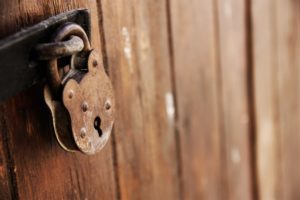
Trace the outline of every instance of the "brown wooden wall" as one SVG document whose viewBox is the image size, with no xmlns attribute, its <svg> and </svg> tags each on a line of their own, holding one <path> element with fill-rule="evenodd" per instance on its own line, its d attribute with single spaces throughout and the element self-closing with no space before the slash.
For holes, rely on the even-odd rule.
<svg viewBox="0 0 300 200">
<path fill-rule="evenodd" d="M 214 200 L 300 200 L 300 157 L 300 40 L 300 0 L 111 0 L 1 0 L 0 5 L 0 38 L 61 12 L 75 8 L 90 8 L 92 17 L 92 45 L 101 50 L 103 62 L 113 83 L 117 104 L 117 117 L 110 141 L 101 152 L 93 156 L 65 152 L 58 145 L 52 131 L 49 114 L 42 97 L 42 85 L 39 84 L 0 105 L 0 199 L 93 199 L 155 200 L 159 199 Z"/>
</svg>

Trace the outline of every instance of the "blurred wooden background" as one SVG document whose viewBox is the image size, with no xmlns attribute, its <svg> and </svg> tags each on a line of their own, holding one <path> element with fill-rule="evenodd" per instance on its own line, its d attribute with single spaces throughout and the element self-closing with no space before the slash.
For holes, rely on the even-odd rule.
<svg viewBox="0 0 300 200">
<path fill-rule="evenodd" d="M 300 0 L 116 0 L 1 0 L 0 5 L 0 34 L 1 38 L 58 13 L 75 8 L 85 7 L 91 10 L 93 31 L 92 38 L 93 46 L 102 50 L 103 61 L 113 82 L 117 103 L 117 118 L 109 144 L 99 154 L 92 156 L 64 152 L 57 144 L 52 131 L 48 112 L 42 98 L 42 86 L 38 85 L 1 105 L 0 124 L 0 199 L 143 199 L 162 199 L 269 200 L 300 200 L 300 133 Z"/>
</svg>

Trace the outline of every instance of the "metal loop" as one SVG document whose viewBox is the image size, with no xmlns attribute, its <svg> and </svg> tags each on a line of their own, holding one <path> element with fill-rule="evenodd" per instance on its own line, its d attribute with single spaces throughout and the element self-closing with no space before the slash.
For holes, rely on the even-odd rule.
<svg viewBox="0 0 300 200">
<path fill-rule="evenodd" d="M 84 47 L 83 51 L 89 51 L 91 50 L 91 46 L 88 38 L 83 28 L 80 26 L 74 23 L 67 23 L 60 27 L 56 34 L 55 39 L 54 37 L 53 42 L 59 42 L 64 40 L 65 38 L 70 36 L 73 35 L 80 37 L 83 41 L 84 43 Z"/>
<path fill-rule="evenodd" d="M 35 49 L 37 53 L 37 59 L 42 60 L 47 60 L 55 58 L 59 58 L 72 55 L 77 53 L 83 50 L 84 46 L 84 42 L 83 41 L 80 37 L 72 35 L 69 40 L 59 42 L 45 43 L 37 45 Z"/>
<path fill-rule="evenodd" d="M 91 46 L 88 38 L 83 28 L 80 26 L 76 24 L 72 23 L 67 23 L 58 29 L 52 42 L 54 43 L 58 43 L 62 41 L 68 37 L 72 36 L 72 35 L 80 37 L 82 39 L 84 46 L 82 50 L 83 52 L 87 52 L 91 51 Z M 62 83 L 59 73 L 57 63 L 57 58 L 53 58 L 49 60 L 49 67 L 48 71 L 50 80 L 51 87 L 54 93 L 54 95 L 58 96 Z M 74 55 L 75 54 L 71 55 L 74 56 Z"/>
</svg>

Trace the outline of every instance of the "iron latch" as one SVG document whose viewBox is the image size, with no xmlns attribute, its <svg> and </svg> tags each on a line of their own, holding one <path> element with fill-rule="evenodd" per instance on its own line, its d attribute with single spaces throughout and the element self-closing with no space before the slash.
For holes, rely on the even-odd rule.
<svg viewBox="0 0 300 200">
<path fill-rule="evenodd" d="M 34 51 L 38 44 L 50 41 L 52 35 L 55 30 L 64 23 L 71 22 L 78 24 L 84 29 L 88 37 L 90 37 L 90 26 L 89 11 L 86 9 L 77 9 L 54 16 L 33 26 L 24 29 L 4 39 L 0 40 L 0 61 L 1 65 L 0 70 L 0 101 L 5 100 L 23 90 L 28 88 L 36 83 L 46 77 L 46 73 L 45 62 L 39 60 Z"/>
</svg>

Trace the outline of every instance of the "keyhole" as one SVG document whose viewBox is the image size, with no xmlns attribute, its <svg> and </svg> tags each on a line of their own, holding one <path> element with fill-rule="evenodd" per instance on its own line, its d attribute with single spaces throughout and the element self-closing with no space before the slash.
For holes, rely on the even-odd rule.
<svg viewBox="0 0 300 200">
<path fill-rule="evenodd" d="M 97 116 L 94 121 L 94 127 L 98 132 L 99 136 L 101 137 L 103 133 L 102 132 L 101 127 L 100 129 L 101 124 L 101 120 L 100 117 Z"/>
</svg>

